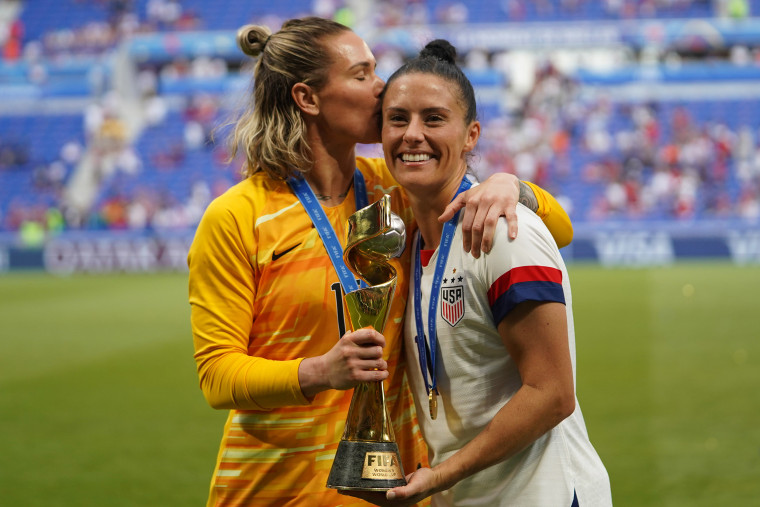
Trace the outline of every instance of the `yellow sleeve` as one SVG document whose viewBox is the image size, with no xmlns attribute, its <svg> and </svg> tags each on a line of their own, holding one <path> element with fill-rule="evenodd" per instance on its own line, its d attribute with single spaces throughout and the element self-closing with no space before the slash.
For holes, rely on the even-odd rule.
<svg viewBox="0 0 760 507">
<path fill-rule="evenodd" d="M 211 407 L 222 409 L 267 410 L 277 407 L 310 404 L 302 393 L 298 380 L 298 369 L 301 359 L 278 361 L 247 355 L 253 319 L 253 300 L 256 294 L 254 269 L 249 259 L 254 247 L 253 232 L 253 226 L 250 210 L 238 210 L 217 200 L 210 205 L 201 221 L 188 255 L 189 277 L 189 301 L 191 305 L 191 320 L 196 362 L 202 391 Z"/>
<path fill-rule="evenodd" d="M 524 181 L 533 191 L 538 203 L 538 207 L 536 214 L 542 219 L 554 238 L 559 248 L 569 245 L 573 238 L 573 228 L 571 220 L 563 208 L 551 194 L 540 187 L 530 182 Z"/>
</svg>

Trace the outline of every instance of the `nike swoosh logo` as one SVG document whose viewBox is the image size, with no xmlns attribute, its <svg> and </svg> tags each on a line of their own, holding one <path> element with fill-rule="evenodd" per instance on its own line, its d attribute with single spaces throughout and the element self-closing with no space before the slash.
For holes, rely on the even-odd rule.
<svg viewBox="0 0 760 507">
<path fill-rule="evenodd" d="M 299 243 L 285 250 L 278 253 L 274 251 L 273 252 L 272 257 L 272 261 L 275 261 L 284 255 L 290 252 L 299 246 L 302 243 Z"/>
</svg>

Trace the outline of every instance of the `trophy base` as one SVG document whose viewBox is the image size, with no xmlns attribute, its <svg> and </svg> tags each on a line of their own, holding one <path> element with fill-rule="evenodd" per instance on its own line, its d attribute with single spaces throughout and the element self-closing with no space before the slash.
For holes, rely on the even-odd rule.
<svg viewBox="0 0 760 507">
<path fill-rule="evenodd" d="M 398 445 L 394 442 L 377 442 L 341 440 L 327 482 L 327 487 L 340 490 L 385 491 L 394 487 L 407 485 L 399 457 Z"/>
</svg>

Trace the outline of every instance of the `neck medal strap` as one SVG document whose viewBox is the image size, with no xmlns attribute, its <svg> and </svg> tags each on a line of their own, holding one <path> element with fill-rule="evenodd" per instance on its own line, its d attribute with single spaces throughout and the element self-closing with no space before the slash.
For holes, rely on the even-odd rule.
<svg viewBox="0 0 760 507">
<path fill-rule="evenodd" d="M 320 236 L 338 276 L 345 294 L 360 289 L 355 278 L 343 260 L 342 247 L 332 226 L 329 221 L 325 212 L 308 183 L 303 177 L 290 177 L 288 183 L 311 219 Z M 354 186 L 356 209 L 360 209 L 367 206 L 368 199 L 364 177 L 357 168 L 354 174 Z"/>
<path fill-rule="evenodd" d="M 437 336 L 436 326 L 438 302 L 442 280 L 453 238 L 459 218 L 459 211 L 455 216 L 444 224 L 437 257 L 433 281 L 431 289 L 428 313 L 428 336 L 425 336 L 422 314 L 421 291 L 421 274 L 422 270 L 420 257 L 421 243 L 419 230 L 416 235 L 413 261 L 414 265 L 414 302 L 415 320 L 417 335 L 415 339 L 417 346 L 421 371 L 429 397 L 429 406 L 431 418 L 436 420 L 437 414 L 437 389 L 436 366 Z M 471 187 L 469 180 L 464 177 L 455 196 Z M 430 373 L 428 382 L 428 369 Z"/>
</svg>

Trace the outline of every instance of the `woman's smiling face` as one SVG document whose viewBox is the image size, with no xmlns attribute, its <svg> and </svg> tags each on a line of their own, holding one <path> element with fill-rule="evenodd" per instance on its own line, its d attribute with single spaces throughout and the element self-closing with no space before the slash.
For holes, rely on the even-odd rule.
<svg viewBox="0 0 760 507">
<path fill-rule="evenodd" d="M 386 162 L 395 179 L 410 193 L 422 196 L 430 192 L 454 193 L 467 169 L 466 154 L 475 147 L 480 131 L 479 121 L 465 122 L 466 112 L 456 85 L 436 75 L 421 73 L 409 73 L 401 76 L 392 81 L 385 91 L 382 108 L 382 140 Z"/>
</svg>

